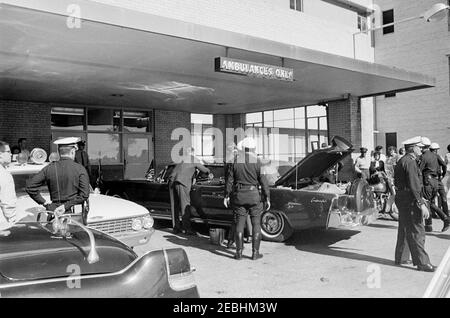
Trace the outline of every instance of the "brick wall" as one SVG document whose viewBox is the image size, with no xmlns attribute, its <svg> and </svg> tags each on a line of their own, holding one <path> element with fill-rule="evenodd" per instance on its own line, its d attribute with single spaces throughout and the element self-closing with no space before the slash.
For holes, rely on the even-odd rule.
<svg viewBox="0 0 450 318">
<path fill-rule="evenodd" d="M 427 136 L 433 142 L 439 143 L 441 147 L 440 155 L 446 154 L 445 148 L 450 142 L 450 82 L 449 67 L 450 41 L 449 20 L 445 17 L 443 20 L 427 23 L 419 19 L 396 25 L 394 33 L 383 35 L 381 31 L 377 33 L 376 42 L 376 62 L 425 74 L 436 78 L 436 87 L 402 93 L 398 93 L 396 97 L 386 98 L 382 96 L 376 98 L 376 127 L 379 132 L 376 143 L 385 146 L 385 134 L 397 132 L 397 145 L 401 146 L 402 141 L 417 135 Z M 434 4 L 439 2 L 446 3 L 447 1 L 424 0 L 418 1 L 392 0 L 376 0 L 375 3 L 380 6 L 382 10 L 394 9 L 395 21 L 418 15 L 427 10 Z"/>
<path fill-rule="evenodd" d="M 155 159 L 156 171 L 159 171 L 172 161 L 171 154 L 172 147 L 180 141 L 176 140 L 171 140 L 172 131 L 177 128 L 185 128 L 189 130 L 191 129 L 190 113 L 186 112 L 169 111 L 161 110 L 155 110 Z"/>
<path fill-rule="evenodd" d="M 346 100 L 338 101 L 329 103 L 328 111 L 329 119 L 329 133 L 330 137 L 336 136 L 340 136 L 346 139 L 353 144 L 356 154 L 353 154 L 356 156 L 361 146 L 361 111 L 360 102 L 358 97 L 351 96 Z M 348 157 L 344 162 L 344 166 L 339 175 L 341 180 L 350 180 L 354 178 L 354 170 L 352 157 Z"/>
<path fill-rule="evenodd" d="M 184 21 L 276 41 L 345 56 L 353 57 L 352 34 L 357 31 L 357 13 L 353 11 L 321 1 L 309 0 L 304 2 L 304 13 L 289 8 L 289 0 L 167 0 L 163 1 L 157 0 L 91 0 L 95 2 L 171 18 Z M 373 60 L 373 50 L 370 46 L 369 36 L 361 35 L 357 39 L 358 58 Z M 362 1 L 366 4 L 371 1 Z"/>
<path fill-rule="evenodd" d="M 49 155 L 51 138 L 51 106 L 47 104 L 41 103 L 14 101 L 4 100 L 0 100 L 0 140 L 8 142 L 12 146 L 17 144 L 17 140 L 22 137 L 27 138 L 28 145 L 30 150 L 37 147 L 44 149 Z"/>
</svg>

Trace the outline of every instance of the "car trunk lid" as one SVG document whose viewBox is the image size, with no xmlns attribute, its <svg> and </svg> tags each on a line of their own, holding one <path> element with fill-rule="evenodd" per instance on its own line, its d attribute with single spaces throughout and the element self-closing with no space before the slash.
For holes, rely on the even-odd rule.
<svg viewBox="0 0 450 318">
<path fill-rule="evenodd" d="M 331 142 L 332 146 L 327 148 L 317 150 L 311 153 L 290 169 L 275 182 L 275 186 L 294 184 L 295 182 L 305 178 L 313 178 L 318 177 L 330 168 L 348 156 L 353 152 L 353 148 L 352 144 L 343 138 L 338 136 L 334 136 Z"/>
</svg>

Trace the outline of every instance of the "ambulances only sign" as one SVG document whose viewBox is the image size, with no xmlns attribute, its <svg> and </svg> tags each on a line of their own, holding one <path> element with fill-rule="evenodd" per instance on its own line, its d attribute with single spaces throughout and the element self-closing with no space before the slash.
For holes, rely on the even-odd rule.
<svg viewBox="0 0 450 318">
<path fill-rule="evenodd" d="M 262 64 L 246 61 L 224 57 L 216 57 L 215 60 L 215 71 L 235 74 L 254 77 L 268 79 L 288 81 L 294 81 L 294 74 L 293 69 L 287 68 L 271 65 Z"/>
</svg>

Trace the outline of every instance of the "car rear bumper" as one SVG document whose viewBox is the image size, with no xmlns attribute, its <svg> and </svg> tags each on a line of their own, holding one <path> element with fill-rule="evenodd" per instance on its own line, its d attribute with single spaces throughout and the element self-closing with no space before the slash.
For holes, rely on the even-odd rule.
<svg viewBox="0 0 450 318">
<path fill-rule="evenodd" d="M 150 229 L 144 229 L 137 231 L 133 231 L 121 233 L 113 235 L 113 237 L 119 240 L 125 244 L 131 247 L 147 244 L 155 230 L 152 228 Z"/>
<path fill-rule="evenodd" d="M 367 225 L 373 223 L 378 217 L 378 212 L 377 208 L 373 207 L 365 210 L 361 212 L 352 211 L 348 210 L 344 211 L 338 210 L 338 209 L 330 211 L 328 220 L 327 224 L 327 228 L 337 228 L 346 229 L 362 225 Z"/>
</svg>

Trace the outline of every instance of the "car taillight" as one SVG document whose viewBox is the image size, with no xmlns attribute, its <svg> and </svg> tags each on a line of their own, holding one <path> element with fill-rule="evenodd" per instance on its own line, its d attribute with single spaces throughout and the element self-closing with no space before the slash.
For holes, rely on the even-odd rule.
<svg viewBox="0 0 450 318">
<path fill-rule="evenodd" d="M 145 216 L 143 219 L 143 226 L 145 229 L 149 229 L 153 227 L 154 223 L 154 221 L 152 217 L 150 216 Z"/>
<path fill-rule="evenodd" d="M 141 230 L 143 225 L 141 219 L 135 218 L 137 219 L 133 219 L 132 224 L 132 228 L 134 231 L 138 231 Z"/>
</svg>

